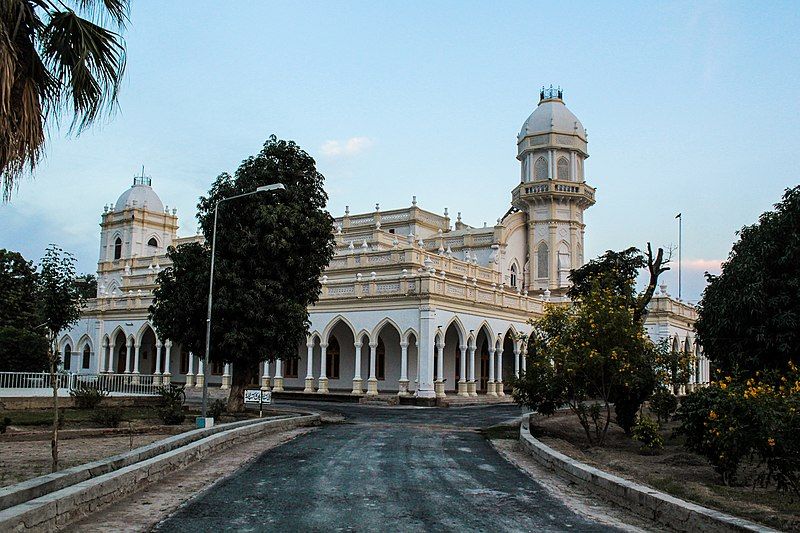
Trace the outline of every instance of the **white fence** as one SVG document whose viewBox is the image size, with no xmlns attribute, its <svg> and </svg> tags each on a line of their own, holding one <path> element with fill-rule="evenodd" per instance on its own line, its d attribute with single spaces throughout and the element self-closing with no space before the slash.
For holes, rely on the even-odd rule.
<svg viewBox="0 0 800 533">
<path fill-rule="evenodd" d="M 146 374 L 79 374 L 64 372 L 60 372 L 55 375 L 57 389 L 69 391 L 84 387 L 94 387 L 115 396 L 134 395 L 156 395 L 158 388 L 161 384 L 161 376 Z M 51 375 L 46 372 L 33 373 L 29 372 L 0 372 L 0 396 L 6 391 L 24 392 L 29 391 L 41 396 L 44 391 L 52 391 Z"/>
</svg>

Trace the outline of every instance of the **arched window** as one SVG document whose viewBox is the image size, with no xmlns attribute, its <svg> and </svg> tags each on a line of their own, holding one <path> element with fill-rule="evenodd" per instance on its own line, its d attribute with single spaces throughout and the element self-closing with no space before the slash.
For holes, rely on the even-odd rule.
<svg viewBox="0 0 800 533">
<path fill-rule="evenodd" d="M 153 247 L 158 247 L 158 243 L 155 237 L 151 237 L 148 242 L 148 246 Z"/>
<path fill-rule="evenodd" d="M 558 160 L 557 167 L 557 175 L 559 180 L 571 180 L 570 166 L 569 161 L 566 157 L 562 157 Z"/>
<path fill-rule="evenodd" d="M 517 268 L 516 264 L 512 264 L 511 268 L 510 277 L 510 286 L 515 289 L 517 288 Z"/>
<path fill-rule="evenodd" d="M 543 242 L 539 246 L 537 250 L 537 278 L 549 278 L 549 252 L 547 244 Z"/>
<path fill-rule="evenodd" d="M 545 180 L 549 179 L 548 164 L 547 160 L 543 157 L 539 157 L 536 161 L 534 165 L 534 180 Z"/>
<path fill-rule="evenodd" d="M 63 359 L 63 366 L 64 370 L 70 370 L 71 360 L 71 347 L 68 343 L 64 348 Z"/>
<path fill-rule="evenodd" d="M 385 346 L 382 339 L 379 338 L 378 345 L 376 349 L 376 369 L 375 373 L 378 380 L 385 380 L 385 357 L 386 351 Z"/>
<path fill-rule="evenodd" d="M 327 347 L 326 358 L 326 374 L 329 379 L 339 379 L 340 375 L 340 347 L 337 338 L 332 336 Z"/>
<path fill-rule="evenodd" d="M 114 259 L 117 260 L 121 258 L 122 252 L 122 241 L 120 237 L 117 237 L 115 241 L 114 248 Z"/>
<path fill-rule="evenodd" d="M 82 368 L 87 370 L 90 366 L 90 357 L 91 353 L 89 345 L 87 344 L 84 348 L 83 352 L 82 363 Z"/>
</svg>

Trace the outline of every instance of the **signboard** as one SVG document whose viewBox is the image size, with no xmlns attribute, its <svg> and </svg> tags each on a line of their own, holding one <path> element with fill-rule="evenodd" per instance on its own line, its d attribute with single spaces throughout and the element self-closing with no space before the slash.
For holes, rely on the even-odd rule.
<svg viewBox="0 0 800 533">
<path fill-rule="evenodd" d="M 272 404 L 271 391 L 263 391 L 259 389 L 249 389 L 244 391 L 244 400 L 245 404 L 257 405 Z"/>
</svg>

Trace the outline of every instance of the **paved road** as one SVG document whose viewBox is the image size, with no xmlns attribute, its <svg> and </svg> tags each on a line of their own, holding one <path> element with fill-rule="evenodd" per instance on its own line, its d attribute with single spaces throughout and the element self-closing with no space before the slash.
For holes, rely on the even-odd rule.
<svg viewBox="0 0 800 533">
<path fill-rule="evenodd" d="M 269 530 L 299 531 L 609 531 L 608 525 L 599 525 L 577 515 L 547 493 L 539 484 L 502 458 L 474 428 L 496 424 L 519 415 L 518 407 L 504 406 L 440 409 L 383 408 L 344 404 L 313 404 L 313 408 L 339 412 L 347 418 L 343 423 L 331 424 L 268 452 L 248 466 L 190 502 L 157 528 L 161 531 Z"/>
</svg>

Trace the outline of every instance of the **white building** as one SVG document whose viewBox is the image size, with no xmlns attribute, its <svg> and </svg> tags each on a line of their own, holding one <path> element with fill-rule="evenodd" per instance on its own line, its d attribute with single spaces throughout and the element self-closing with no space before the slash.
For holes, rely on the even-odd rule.
<svg viewBox="0 0 800 533">
<path fill-rule="evenodd" d="M 564 301 L 569 271 L 584 264 L 584 210 L 595 204 L 595 189 L 585 182 L 584 167 L 588 156 L 586 132 L 578 119 L 565 107 L 560 90 L 542 90 L 538 106 L 524 123 L 517 139 L 520 180 L 512 190 L 510 208 L 493 226 L 473 227 L 447 213 L 437 214 L 418 207 L 415 197 L 410 207 L 355 215 L 348 212 L 335 220 L 336 254 L 324 274 L 319 302 L 310 309 L 311 328 L 306 343 L 273 365 L 263 365 L 263 383 L 277 390 L 336 391 L 371 394 L 394 392 L 428 398 L 447 394 L 503 396 L 508 390 L 506 378 L 525 366 L 521 336 L 529 331 L 529 320 L 540 315 L 548 301 Z M 184 382 L 190 386 L 202 386 L 202 362 L 191 354 L 157 338 L 147 319 L 157 273 L 168 265 L 166 248 L 203 237 L 177 238 L 177 214 L 164 206 L 144 175 L 102 213 L 97 299 L 91 300 L 80 322 L 59 341 L 72 371 L 155 375 L 156 382 Z M 695 309 L 668 296 L 663 288 L 651 303 L 646 325 L 653 338 L 671 338 L 674 345 L 694 349 L 693 328 Z M 228 387 L 231 367 L 214 365 L 210 381 Z M 702 383 L 708 380 L 708 362 L 700 356 L 696 376 Z"/>
</svg>

